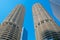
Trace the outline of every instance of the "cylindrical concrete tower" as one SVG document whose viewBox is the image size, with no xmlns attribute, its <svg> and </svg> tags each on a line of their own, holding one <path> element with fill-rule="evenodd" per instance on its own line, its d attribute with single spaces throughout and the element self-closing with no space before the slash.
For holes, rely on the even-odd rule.
<svg viewBox="0 0 60 40">
<path fill-rule="evenodd" d="M 11 13 L 10 15 L 9 13 L 9 15 L 4 21 L 1 27 L 0 28 L 0 40 L 20 40 L 21 33 L 22 29 L 22 27 L 24 16 L 24 12 L 25 10 L 23 6 L 21 5 L 20 5 L 16 6 L 16 7 Z"/>
<path fill-rule="evenodd" d="M 34 21 L 34 25 L 36 37 L 36 40 L 51 40 L 49 39 L 57 40 L 55 39 L 60 40 L 60 32 L 59 34 L 60 30 L 60 26 L 59 28 L 50 16 L 39 3 L 35 3 L 37 4 L 34 4 L 32 8 Z"/>
</svg>

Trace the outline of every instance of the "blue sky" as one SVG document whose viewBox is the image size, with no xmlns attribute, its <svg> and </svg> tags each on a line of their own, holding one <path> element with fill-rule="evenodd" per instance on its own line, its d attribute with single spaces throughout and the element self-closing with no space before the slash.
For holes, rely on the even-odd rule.
<svg viewBox="0 0 60 40">
<path fill-rule="evenodd" d="M 0 0 L 0 23 L 4 22 L 3 21 L 14 8 L 17 4 L 23 4 L 25 8 L 25 12 L 24 23 L 23 25 L 26 29 L 28 33 L 28 40 L 35 40 L 34 27 L 33 19 L 32 12 L 32 5 L 37 2 L 39 2 L 46 10 L 54 20 L 60 27 L 60 21 L 58 20 L 57 19 L 53 14 L 51 10 L 51 8 L 48 0 Z"/>
</svg>

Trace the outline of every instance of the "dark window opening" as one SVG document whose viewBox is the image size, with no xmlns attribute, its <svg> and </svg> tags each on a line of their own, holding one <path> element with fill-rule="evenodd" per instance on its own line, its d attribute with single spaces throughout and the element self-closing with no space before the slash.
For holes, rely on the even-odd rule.
<svg viewBox="0 0 60 40">
<path fill-rule="evenodd" d="M 13 26 L 14 27 L 16 27 L 15 23 Z"/>
<path fill-rule="evenodd" d="M 43 21 L 45 20 L 41 21 L 41 24 L 45 22 Z"/>
<path fill-rule="evenodd" d="M 9 24 L 12 25 L 11 21 Z"/>
<path fill-rule="evenodd" d="M 40 22 L 38 24 L 40 27 Z"/>
<path fill-rule="evenodd" d="M 52 40 L 50 39 L 56 40 L 60 40 L 59 36 L 60 38 L 60 36 L 57 35 L 59 35 L 58 32 L 50 31 L 45 31 L 42 35 L 43 39 L 46 40 Z"/>
<path fill-rule="evenodd" d="M 49 22 L 49 19 L 44 20 L 47 22 Z"/>
</svg>

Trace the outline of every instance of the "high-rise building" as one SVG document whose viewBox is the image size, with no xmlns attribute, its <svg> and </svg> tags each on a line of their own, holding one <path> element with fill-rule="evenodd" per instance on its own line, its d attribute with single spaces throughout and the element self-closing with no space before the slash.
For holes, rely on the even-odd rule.
<svg viewBox="0 0 60 40">
<path fill-rule="evenodd" d="M 21 35 L 21 39 L 19 40 L 28 40 L 28 33 L 26 29 L 26 28 L 23 27 L 22 30 Z"/>
<path fill-rule="evenodd" d="M 60 40 L 60 27 L 58 27 L 56 23 L 55 23 L 51 17 L 47 12 L 48 11 L 44 11 L 46 10 L 38 3 L 35 3 L 32 8 L 34 21 L 34 25 L 36 37 L 36 40 Z"/>
<path fill-rule="evenodd" d="M 23 28 L 22 36 L 22 40 L 28 40 L 28 33 L 26 29 L 27 28 Z"/>
<path fill-rule="evenodd" d="M 20 40 L 22 28 L 22 26 L 24 18 L 24 12 L 25 10 L 23 6 L 22 5 L 18 5 L 18 7 L 17 5 L 15 9 L 14 7 L 14 10 L 10 13 L 12 14 L 9 14 L 7 18 L 6 18 L 2 24 L 2 26 L 0 28 L 0 40 Z"/>
</svg>

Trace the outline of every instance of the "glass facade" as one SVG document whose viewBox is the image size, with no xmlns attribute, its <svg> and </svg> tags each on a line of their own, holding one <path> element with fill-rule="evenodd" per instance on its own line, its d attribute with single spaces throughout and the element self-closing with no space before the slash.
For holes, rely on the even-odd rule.
<svg viewBox="0 0 60 40">
<path fill-rule="evenodd" d="M 22 40 L 28 40 L 28 33 L 26 29 L 24 27 L 23 31 Z"/>
</svg>

